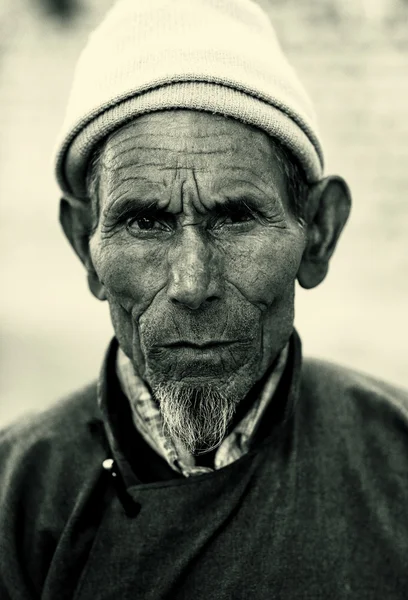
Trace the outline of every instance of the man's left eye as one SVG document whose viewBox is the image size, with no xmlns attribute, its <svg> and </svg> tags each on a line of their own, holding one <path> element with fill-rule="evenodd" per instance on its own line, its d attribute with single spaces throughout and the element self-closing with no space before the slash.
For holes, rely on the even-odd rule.
<svg viewBox="0 0 408 600">
<path fill-rule="evenodd" d="M 237 226 L 245 224 L 254 221 L 254 216 L 250 213 L 236 213 L 223 217 L 215 223 L 215 229 L 226 227 Z"/>
<path fill-rule="evenodd" d="M 228 224 L 232 224 L 246 222 L 252 220 L 253 220 L 253 215 L 249 213 L 238 213 L 227 217 L 224 221 L 224 223 Z"/>
</svg>

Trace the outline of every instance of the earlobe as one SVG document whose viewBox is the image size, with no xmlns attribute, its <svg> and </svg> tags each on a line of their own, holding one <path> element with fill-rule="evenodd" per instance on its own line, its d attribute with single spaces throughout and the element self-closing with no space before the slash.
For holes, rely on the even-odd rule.
<svg viewBox="0 0 408 600">
<path fill-rule="evenodd" d="M 321 283 L 327 275 L 330 259 L 335 249 L 338 240 L 350 213 L 351 203 L 350 191 L 346 183 L 341 177 L 334 176 L 325 178 L 312 187 L 309 194 L 306 210 L 307 234 L 307 242 L 298 273 L 298 280 L 301 286 L 307 289 L 315 287 Z"/>
<path fill-rule="evenodd" d="M 315 287 L 321 283 L 325 278 L 328 272 L 328 262 L 318 261 L 314 262 L 309 259 L 306 263 L 303 259 L 299 269 L 297 278 L 300 285 L 305 289 L 311 289 Z"/>
<path fill-rule="evenodd" d="M 96 298 L 104 302 L 107 298 L 104 286 L 100 281 L 92 265 L 87 266 L 87 275 L 88 285 L 91 292 Z"/>
</svg>

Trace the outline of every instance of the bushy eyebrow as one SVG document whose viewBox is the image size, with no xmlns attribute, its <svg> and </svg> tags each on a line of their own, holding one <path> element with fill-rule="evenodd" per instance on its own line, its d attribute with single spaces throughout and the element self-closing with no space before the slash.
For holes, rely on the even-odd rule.
<svg viewBox="0 0 408 600">
<path fill-rule="evenodd" d="M 260 214 L 262 211 L 259 202 L 255 202 L 251 197 L 243 196 L 236 197 L 227 197 L 222 203 L 218 203 L 209 211 L 212 215 L 222 217 L 229 216 L 232 214 L 244 214 Z"/>
<path fill-rule="evenodd" d="M 129 216 L 130 214 L 137 217 L 152 216 L 165 213 L 163 209 L 159 208 L 156 200 L 147 200 L 131 198 L 124 198 L 115 202 L 104 211 L 104 217 L 110 220 L 113 220 L 118 222 Z"/>
</svg>

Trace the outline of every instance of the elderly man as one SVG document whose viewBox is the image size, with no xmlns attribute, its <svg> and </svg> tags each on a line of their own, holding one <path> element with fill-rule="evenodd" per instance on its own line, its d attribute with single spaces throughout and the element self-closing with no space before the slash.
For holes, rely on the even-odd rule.
<svg viewBox="0 0 408 600">
<path fill-rule="evenodd" d="M 44 413 L 11 426 L 1 437 L 0 538 L 0 595 L 2 599 L 249 599 L 406 598 L 408 593 L 408 395 L 369 377 L 322 362 L 301 360 L 300 341 L 293 329 L 295 281 L 310 289 L 321 283 L 351 207 L 347 184 L 339 177 L 324 177 L 322 149 L 309 100 L 281 51 L 266 15 L 249 0 L 125 0 L 118 3 L 91 38 L 79 63 L 57 157 L 57 177 L 63 193 L 60 216 L 63 230 L 87 270 L 90 289 L 98 299 L 108 301 L 115 333 L 99 381 Z"/>
</svg>

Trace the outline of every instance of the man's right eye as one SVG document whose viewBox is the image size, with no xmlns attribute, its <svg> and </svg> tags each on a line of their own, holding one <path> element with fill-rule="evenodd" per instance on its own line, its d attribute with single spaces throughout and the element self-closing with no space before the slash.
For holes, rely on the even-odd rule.
<svg viewBox="0 0 408 600">
<path fill-rule="evenodd" d="M 152 217 L 133 217 L 127 221 L 126 227 L 131 233 L 135 234 L 143 232 L 156 232 L 167 231 L 169 230 L 169 226 L 162 222 Z"/>
<path fill-rule="evenodd" d="M 142 230 L 150 230 L 154 228 L 155 223 L 153 219 L 145 218 L 141 218 L 139 219 L 131 219 L 129 223 L 128 224 L 129 227 L 133 227 L 138 228 Z"/>
</svg>

